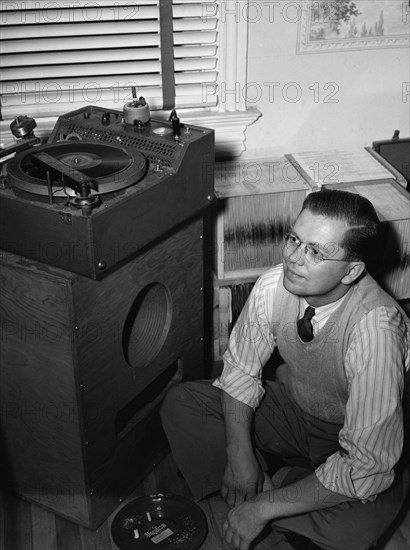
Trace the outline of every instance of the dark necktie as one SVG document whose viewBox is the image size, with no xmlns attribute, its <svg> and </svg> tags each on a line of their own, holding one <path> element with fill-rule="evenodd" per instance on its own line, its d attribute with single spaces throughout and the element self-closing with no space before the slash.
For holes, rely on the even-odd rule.
<svg viewBox="0 0 410 550">
<path fill-rule="evenodd" d="M 305 311 L 304 316 L 300 319 L 297 322 L 298 333 L 303 342 L 310 342 L 313 338 L 313 327 L 311 321 L 312 318 L 315 314 L 315 309 L 310 306 L 308 306 Z"/>
</svg>

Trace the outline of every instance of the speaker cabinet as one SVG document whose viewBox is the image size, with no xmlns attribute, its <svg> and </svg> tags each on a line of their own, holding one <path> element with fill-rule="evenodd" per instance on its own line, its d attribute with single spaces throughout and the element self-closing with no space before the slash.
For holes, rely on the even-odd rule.
<svg viewBox="0 0 410 550">
<path fill-rule="evenodd" d="M 2 256 L 0 277 L 1 341 L 0 394 L 2 411 L 1 432 L 3 442 L 4 476 L 13 491 L 30 500 L 86 527 L 97 528 L 147 473 L 158 456 L 162 441 L 158 411 L 162 398 L 169 387 L 180 380 L 201 377 L 203 369 L 203 274 L 202 219 L 188 224 L 157 242 L 99 281 L 7 253 Z"/>
</svg>

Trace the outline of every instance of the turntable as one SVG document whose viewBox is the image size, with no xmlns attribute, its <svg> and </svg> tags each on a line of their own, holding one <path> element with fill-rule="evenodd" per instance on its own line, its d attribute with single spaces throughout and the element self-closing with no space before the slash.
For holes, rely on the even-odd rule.
<svg viewBox="0 0 410 550">
<path fill-rule="evenodd" d="M 68 205 L 81 209 L 83 215 L 90 215 L 93 209 L 101 204 L 100 195 L 117 191 L 137 183 L 145 176 L 147 169 L 147 159 L 137 151 L 127 150 L 118 146 L 77 141 L 79 142 L 66 141 L 33 149 L 27 152 L 22 153 L 10 161 L 8 167 L 8 180 L 16 194 L 39 200 L 43 197 L 47 197 L 49 205 L 63 197 Z"/>
<path fill-rule="evenodd" d="M 214 137 L 212 130 L 181 125 L 176 135 L 174 122 L 150 119 L 146 124 L 138 121 L 134 124 L 126 123 L 121 112 L 104 110 L 98 107 L 86 107 L 59 117 L 48 144 L 34 146 L 24 150 L 7 162 L 7 186 L 0 190 L 0 249 L 93 278 L 101 277 L 123 260 L 206 208 L 213 197 Z"/>
</svg>

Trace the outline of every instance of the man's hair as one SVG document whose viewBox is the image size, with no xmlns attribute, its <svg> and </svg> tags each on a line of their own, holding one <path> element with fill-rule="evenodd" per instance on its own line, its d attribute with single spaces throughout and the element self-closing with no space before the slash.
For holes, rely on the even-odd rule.
<svg viewBox="0 0 410 550">
<path fill-rule="evenodd" d="M 359 194 L 338 190 L 331 190 L 326 189 L 310 193 L 303 202 L 302 211 L 306 209 L 315 214 L 344 221 L 350 226 L 345 232 L 339 245 L 345 249 L 347 260 L 362 260 L 368 268 L 376 260 L 380 250 L 381 232 L 381 224 L 372 203 L 367 199 Z"/>
</svg>

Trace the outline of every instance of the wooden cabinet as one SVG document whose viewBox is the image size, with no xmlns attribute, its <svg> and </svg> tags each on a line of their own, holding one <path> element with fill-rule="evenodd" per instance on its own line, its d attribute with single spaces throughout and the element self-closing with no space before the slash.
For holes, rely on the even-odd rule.
<svg viewBox="0 0 410 550">
<path fill-rule="evenodd" d="M 14 492 L 71 520 L 87 527 L 95 528 L 106 518 L 146 475 L 165 447 L 158 414 L 159 403 L 170 385 L 184 378 L 203 377 L 203 253 L 202 222 L 200 218 L 161 239 L 100 280 L 95 280 L 8 253 L 3 254 L 0 267 L 0 311 L 2 320 L 0 382 L 2 453 L 2 472 Z"/>
</svg>

